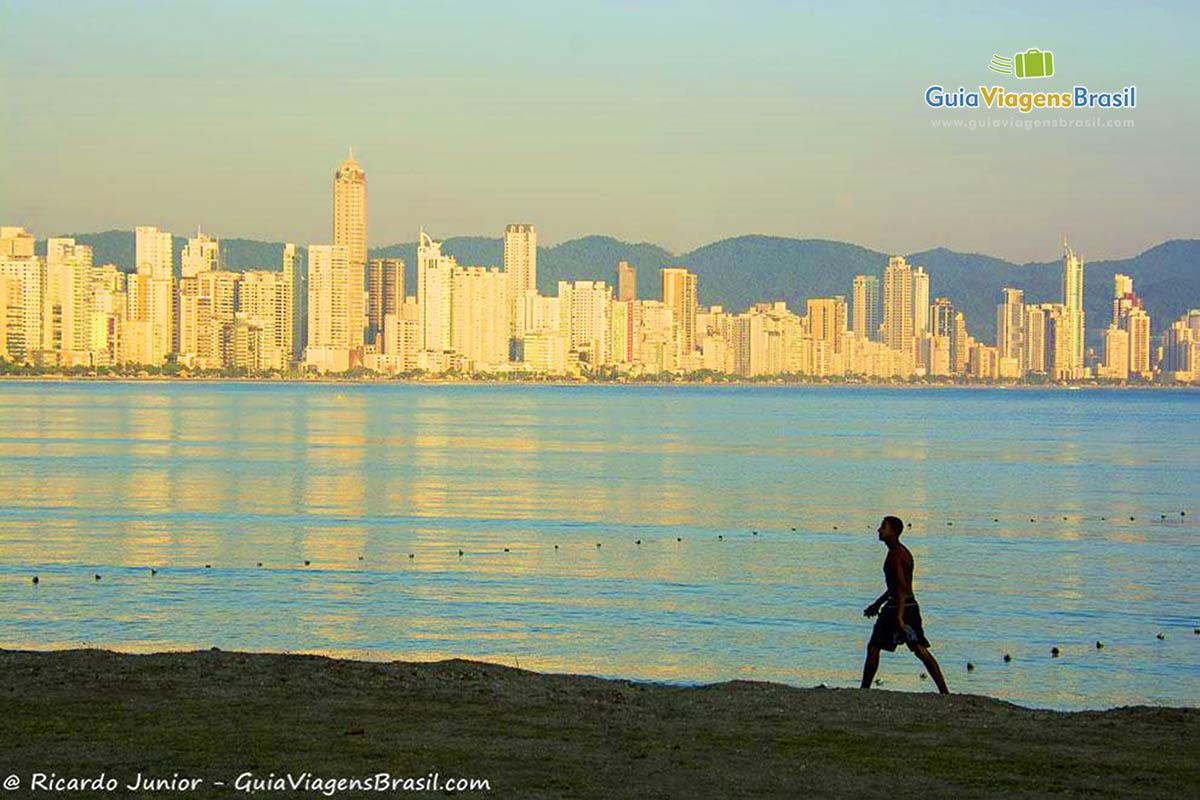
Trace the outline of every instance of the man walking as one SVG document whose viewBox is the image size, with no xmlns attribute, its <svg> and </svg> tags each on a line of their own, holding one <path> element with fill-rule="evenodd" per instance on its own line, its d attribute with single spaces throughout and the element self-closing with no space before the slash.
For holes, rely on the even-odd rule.
<svg viewBox="0 0 1200 800">
<path fill-rule="evenodd" d="M 899 644 L 904 643 L 924 664 L 942 694 L 950 693 L 937 661 L 929 650 L 929 643 L 924 635 L 919 607 L 912 593 L 913 555 L 899 540 L 904 526 L 897 516 L 885 516 L 878 530 L 878 538 L 886 544 L 888 550 L 883 568 L 887 590 L 863 611 L 868 618 L 878 615 L 868 646 L 861 687 L 870 688 L 878 667 L 880 649 L 894 652 Z"/>
</svg>

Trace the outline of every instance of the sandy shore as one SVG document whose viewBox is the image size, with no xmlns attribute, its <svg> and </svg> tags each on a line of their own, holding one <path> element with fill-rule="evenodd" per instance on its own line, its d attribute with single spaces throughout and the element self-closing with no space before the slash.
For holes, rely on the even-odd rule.
<svg viewBox="0 0 1200 800">
<path fill-rule="evenodd" d="M 309 774 L 322 780 L 375 775 L 486 778 L 491 792 L 460 791 L 455 795 L 518 798 L 596 797 L 931 797 L 1036 796 L 1171 797 L 1200 796 L 1200 709 L 1141 708 L 1073 713 L 1031 710 L 983 697 L 795 687 L 743 681 L 693 688 L 538 673 L 471 661 L 372 663 L 303 656 L 208 651 L 146 655 L 83 650 L 59 652 L 0 651 L 0 775 L 20 778 L 20 788 L 3 797 L 101 797 L 101 792 L 28 792 L 33 774 L 120 781 L 116 796 L 249 797 L 235 786 L 240 774 L 260 777 Z M 126 790 L 139 776 L 199 778 L 193 790 L 144 792 Z M 343 790 L 336 797 L 449 796 L 444 791 L 386 793 Z M 320 791 L 256 793 L 273 797 L 322 797 Z"/>
</svg>

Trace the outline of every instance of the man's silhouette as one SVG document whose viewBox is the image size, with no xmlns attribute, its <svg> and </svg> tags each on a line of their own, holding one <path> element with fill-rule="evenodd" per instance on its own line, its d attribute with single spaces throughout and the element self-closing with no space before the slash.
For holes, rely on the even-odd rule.
<svg viewBox="0 0 1200 800">
<path fill-rule="evenodd" d="M 878 530 L 878 538 L 887 545 L 888 551 L 883 567 L 887 590 L 863 611 L 866 617 L 878 616 L 867 650 L 861 687 L 870 688 L 878 667 L 880 648 L 893 652 L 902 642 L 922 661 L 942 694 L 949 693 L 939 665 L 931 652 L 923 631 L 919 607 L 912 593 L 913 555 L 899 540 L 904 523 L 896 516 L 885 516 Z"/>
</svg>

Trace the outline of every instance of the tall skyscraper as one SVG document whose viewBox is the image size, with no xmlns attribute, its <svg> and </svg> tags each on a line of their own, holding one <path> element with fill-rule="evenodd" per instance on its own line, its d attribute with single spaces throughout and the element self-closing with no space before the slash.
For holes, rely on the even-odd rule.
<svg viewBox="0 0 1200 800">
<path fill-rule="evenodd" d="M 367 185 L 365 172 L 354 158 L 352 149 L 335 174 L 333 188 L 333 244 L 345 247 L 347 256 L 361 270 L 365 269 L 367 261 Z"/>
<path fill-rule="evenodd" d="M 890 348 L 902 354 L 911 364 L 915 354 L 914 337 L 915 331 L 913 303 L 914 299 L 913 280 L 913 271 L 902 256 L 890 257 L 884 278 L 884 306 L 883 313 L 882 340 Z"/>
<path fill-rule="evenodd" d="M 402 258 L 376 258 L 369 261 L 367 289 L 368 295 L 367 339 L 368 343 L 374 343 L 384 333 L 384 320 L 387 314 L 397 314 L 404 301 L 404 275 L 405 265 Z"/>
<path fill-rule="evenodd" d="M 296 359 L 296 342 L 298 341 L 296 329 L 296 266 L 297 252 L 295 243 L 286 243 L 283 250 L 282 263 L 283 284 L 279 298 L 279 307 L 277 313 L 277 328 L 279 332 L 279 340 L 286 363 Z"/>
<path fill-rule="evenodd" d="M 912 272 L 913 286 L 913 297 L 914 333 L 920 335 L 928 330 L 930 298 L 930 278 L 923 265 L 919 265 Z"/>
<path fill-rule="evenodd" d="M 1024 312 L 1023 329 L 1024 333 L 1023 350 L 1023 363 L 1025 372 L 1043 374 L 1047 373 L 1046 352 L 1046 313 L 1043 307 L 1039 305 L 1026 305 Z"/>
<path fill-rule="evenodd" d="M 1011 359 L 1015 361 L 1019 373 L 1024 373 L 1024 358 L 1023 336 L 1025 316 L 1024 312 L 1023 291 L 1015 288 L 1003 288 L 1001 292 L 1001 303 L 997 306 L 996 319 L 996 345 L 998 358 L 1002 360 Z"/>
<path fill-rule="evenodd" d="M 187 244 L 181 252 L 181 277 L 188 278 L 196 276 L 199 272 L 217 270 L 219 266 L 219 242 L 201 232 L 198 227 L 196 236 L 189 239 Z"/>
<path fill-rule="evenodd" d="M 451 333 L 452 327 L 452 274 L 456 264 L 454 257 L 441 254 L 441 242 L 435 241 L 421 229 L 417 252 L 417 300 L 420 307 L 422 321 L 420 337 L 421 350 L 444 351 L 452 349 Z"/>
<path fill-rule="evenodd" d="M 856 337 L 862 340 L 870 340 L 875 341 L 879 339 L 880 312 L 879 291 L 879 279 L 873 275 L 858 275 L 853 279 L 852 308 L 853 318 L 852 329 Z"/>
<path fill-rule="evenodd" d="M 344 371 L 352 365 L 363 345 L 364 319 L 362 299 L 363 269 L 351 260 L 346 247 L 342 245 L 311 245 L 309 249 L 308 322 L 308 348 L 305 361 L 323 371 Z"/>
<path fill-rule="evenodd" d="M 130 346 L 127 352 L 130 362 L 152 365 L 160 365 L 175 347 L 177 338 L 173 262 L 173 245 L 171 233 L 150 226 L 135 229 L 136 253 L 136 276 L 131 276 L 128 287 L 128 301 L 130 305 L 126 339 Z"/>
<path fill-rule="evenodd" d="M 621 302 L 631 302 L 637 299 L 636 276 L 636 268 L 624 260 L 620 260 L 618 264 L 616 273 L 617 277 L 617 300 Z"/>
<path fill-rule="evenodd" d="M 1083 274 L 1084 260 L 1075 254 L 1064 236 L 1063 244 L 1064 252 L 1064 260 L 1062 278 L 1062 304 L 1066 312 L 1059 324 L 1068 339 L 1059 346 L 1067 348 L 1068 362 L 1063 365 L 1068 377 L 1072 379 L 1082 377 L 1084 362 L 1084 337 Z"/>
<path fill-rule="evenodd" d="M 662 286 L 662 302 L 674 312 L 681 354 L 685 355 L 692 352 L 696 345 L 696 314 L 698 281 L 696 275 L 683 268 L 665 268 L 661 270 Z"/>
<path fill-rule="evenodd" d="M 537 290 L 537 234 L 535 226 L 531 224 L 511 224 L 506 226 L 504 233 L 504 270 L 508 277 L 509 285 L 508 294 L 510 306 L 510 327 L 511 335 L 519 337 L 525 332 L 521 329 L 522 316 L 519 309 L 526 292 Z"/>
</svg>

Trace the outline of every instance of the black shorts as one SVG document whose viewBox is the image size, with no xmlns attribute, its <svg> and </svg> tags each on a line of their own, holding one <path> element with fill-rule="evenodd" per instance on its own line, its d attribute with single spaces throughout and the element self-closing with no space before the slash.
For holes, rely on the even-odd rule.
<svg viewBox="0 0 1200 800">
<path fill-rule="evenodd" d="M 910 642 L 902 628 L 896 622 L 896 605 L 889 600 L 881 609 L 873 629 L 870 644 L 891 652 L 895 651 L 898 645 L 905 644 L 912 650 L 918 645 L 929 647 L 930 645 L 924 634 L 919 606 L 915 600 L 911 600 L 905 604 L 904 615 L 904 623 L 913 629 L 917 640 Z"/>
</svg>

